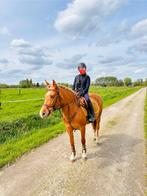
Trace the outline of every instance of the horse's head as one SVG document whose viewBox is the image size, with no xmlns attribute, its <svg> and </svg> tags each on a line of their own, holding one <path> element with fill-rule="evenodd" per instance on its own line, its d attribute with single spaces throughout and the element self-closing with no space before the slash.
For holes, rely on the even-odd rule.
<svg viewBox="0 0 147 196">
<path fill-rule="evenodd" d="M 45 96 L 45 100 L 43 105 L 40 111 L 40 115 L 42 119 L 43 118 L 48 116 L 56 109 L 60 107 L 60 102 L 59 97 L 60 99 L 59 93 L 59 89 L 55 81 L 53 80 L 54 81 L 50 84 L 46 81 L 45 81 L 48 91 Z"/>
</svg>

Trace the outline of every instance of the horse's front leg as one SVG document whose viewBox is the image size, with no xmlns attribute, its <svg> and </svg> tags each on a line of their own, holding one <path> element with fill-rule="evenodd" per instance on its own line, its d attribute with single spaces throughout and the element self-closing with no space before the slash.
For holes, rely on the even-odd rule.
<svg viewBox="0 0 147 196">
<path fill-rule="evenodd" d="M 82 157 L 83 159 L 87 159 L 86 149 L 86 145 L 85 134 L 85 129 L 86 131 L 85 127 L 85 126 L 80 129 L 81 133 L 81 137 L 82 149 Z"/>
<path fill-rule="evenodd" d="M 76 153 L 75 148 L 74 141 L 73 128 L 69 127 L 68 126 L 67 130 L 69 137 L 71 146 L 71 150 L 72 152 L 70 158 L 71 161 L 75 161 L 76 159 Z"/>
</svg>

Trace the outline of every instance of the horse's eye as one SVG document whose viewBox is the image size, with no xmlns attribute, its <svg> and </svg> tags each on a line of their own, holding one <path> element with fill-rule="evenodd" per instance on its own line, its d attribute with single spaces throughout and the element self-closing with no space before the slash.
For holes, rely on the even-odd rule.
<svg viewBox="0 0 147 196">
<path fill-rule="evenodd" d="M 53 98 L 55 97 L 51 95 L 50 97 Z"/>
</svg>

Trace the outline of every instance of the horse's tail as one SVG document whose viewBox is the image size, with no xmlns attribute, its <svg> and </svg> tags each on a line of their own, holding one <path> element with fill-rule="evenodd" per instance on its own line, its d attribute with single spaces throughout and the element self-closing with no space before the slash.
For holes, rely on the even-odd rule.
<svg viewBox="0 0 147 196">
<path fill-rule="evenodd" d="M 90 96 L 90 98 L 94 99 L 97 103 L 99 108 L 99 112 L 101 116 L 103 106 L 103 102 L 102 97 L 97 94 L 93 93 L 91 93 Z"/>
<path fill-rule="evenodd" d="M 97 123 L 96 119 L 92 124 L 94 130 L 96 130 Z"/>
<path fill-rule="evenodd" d="M 96 103 L 97 106 L 95 107 L 99 107 L 98 108 L 97 112 L 98 111 L 95 116 L 96 118 L 96 119 L 92 124 L 92 125 L 94 129 L 95 130 L 99 128 L 99 125 L 102 111 L 103 103 L 101 96 L 98 95 L 93 93 L 94 94 L 90 94 L 90 98 L 94 99 Z"/>
</svg>

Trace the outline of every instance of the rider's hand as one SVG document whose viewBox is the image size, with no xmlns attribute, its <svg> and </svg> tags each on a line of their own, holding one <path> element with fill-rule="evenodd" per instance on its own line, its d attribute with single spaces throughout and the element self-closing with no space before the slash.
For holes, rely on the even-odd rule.
<svg viewBox="0 0 147 196">
<path fill-rule="evenodd" d="M 79 96 L 82 97 L 84 96 L 84 92 L 82 90 L 80 93 L 79 91 Z"/>
<path fill-rule="evenodd" d="M 81 97 L 80 96 L 79 92 L 76 92 L 77 97 Z"/>
</svg>

